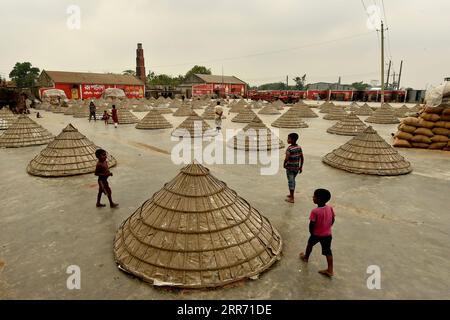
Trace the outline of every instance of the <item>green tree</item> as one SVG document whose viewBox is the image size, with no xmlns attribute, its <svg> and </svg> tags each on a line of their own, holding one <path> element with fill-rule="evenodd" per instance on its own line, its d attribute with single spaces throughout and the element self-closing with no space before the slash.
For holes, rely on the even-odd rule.
<svg viewBox="0 0 450 320">
<path fill-rule="evenodd" d="M 32 67 L 32 64 L 29 62 L 22 62 L 24 63 L 17 62 L 12 70 L 9 74 L 9 78 L 13 80 L 16 84 L 18 88 L 23 88 L 30 87 L 34 86 L 35 82 L 39 75 L 40 69 L 36 67 Z"/>
<path fill-rule="evenodd" d="M 121 72 L 123 73 L 121 74 L 125 75 L 129 75 L 136 76 L 136 72 L 134 70 L 128 69 Z"/>
<path fill-rule="evenodd" d="M 182 75 L 175 77 L 165 74 L 160 74 L 158 75 L 153 72 L 149 72 L 148 76 L 147 77 L 147 82 L 152 85 L 175 86 L 173 87 L 180 85 L 184 78 Z"/>
<path fill-rule="evenodd" d="M 186 73 L 184 79 L 186 79 L 189 77 L 193 74 L 204 74 L 211 75 L 211 69 L 204 66 L 200 66 L 196 65 Z"/>
<path fill-rule="evenodd" d="M 362 81 L 358 82 L 355 82 L 350 85 L 357 90 L 361 90 L 361 91 L 365 90 L 370 87 L 371 87 L 371 85 L 366 83 L 362 83 L 364 82 Z"/>
<path fill-rule="evenodd" d="M 302 77 L 298 77 L 298 76 L 294 78 L 293 79 L 296 84 L 295 87 L 295 89 L 300 90 L 304 90 L 306 86 L 306 75 L 305 73 Z"/>
</svg>

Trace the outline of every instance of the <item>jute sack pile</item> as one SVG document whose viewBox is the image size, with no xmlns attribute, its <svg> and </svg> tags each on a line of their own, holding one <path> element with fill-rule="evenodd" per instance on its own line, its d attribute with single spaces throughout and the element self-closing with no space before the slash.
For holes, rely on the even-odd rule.
<svg viewBox="0 0 450 320">
<path fill-rule="evenodd" d="M 416 117 L 408 117 L 402 120 L 401 124 L 398 126 L 398 130 L 394 137 L 394 147 L 418 148 L 437 149 L 450 151 L 450 104 L 442 104 L 435 107 L 427 107 Z"/>
</svg>

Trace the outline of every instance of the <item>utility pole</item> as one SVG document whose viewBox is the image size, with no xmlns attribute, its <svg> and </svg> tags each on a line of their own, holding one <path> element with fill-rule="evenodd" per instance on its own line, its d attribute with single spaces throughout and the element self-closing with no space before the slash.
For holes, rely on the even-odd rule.
<svg viewBox="0 0 450 320">
<path fill-rule="evenodd" d="M 400 84 L 402 72 L 402 68 L 403 60 L 401 60 L 399 75 L 397 84 L 397 88 L 399 91 L 400 87 Z"/>
<path fill-rule="evenodd" d="M 381 22 L 381 105 L 385 104 L 384 103 L 384 25 L 382 20 Z"/>
<path fill-rule="evenodd" d="M 286 77 L 286 89 L 287 91 L 289 87 L 288 82 L 288 74 Z"/>
<path fill-rule="evenodd" d="M 392 86 L 394 90 L 396 87 L 396 83 L 395 76 L 396 74 L 394 70 L 393 75 L 393 79 Z"/>
<path fill-rule="evenodd" d="M 391 70 L 391 61 L 390 59 L 389 64 L 388 71 L 386 81 L 386 88 L 389 88 L 390 70 Z"/>
</svg>

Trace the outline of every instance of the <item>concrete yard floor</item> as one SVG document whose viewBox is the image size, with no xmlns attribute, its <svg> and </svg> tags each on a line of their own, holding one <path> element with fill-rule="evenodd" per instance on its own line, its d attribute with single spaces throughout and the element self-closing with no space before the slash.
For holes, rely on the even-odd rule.
<svg viewBox="0 0 450 320">
<path fill-rule="evenodd" d="M 0 150 L 0 298 L 7 299 L 450 299 L 450 213 L 449 206 L 450 184 L 450 152 L 404 149 L 397 150 L 410 161 L 414 170 L 410 175 L 383 177 L 352 174 L 327 166 L 321 162 L 321 157 L 352 138 L 325 133 L 326 129 L 336 122 L 320 119 L 305 119 L 310 128 L 298 130 L 306 161 L 304 171 L 297 179 L 297 201 L 294 205 L 286 203 L 287 183 L 280 159 L 278 174 L 261 176 L 259 165 L 208 165 L 213 175 L 224 181 L 270 220 L 283 238 L 283 252 L 281 260 L 256 280 L 243 281 L 223 288 L 210 290 L 179 290 L 154 287 L 122 272 L 116 267 L 113 257 L 112 242 L 118 226 L 155 192 L 174 177 L 182 166 L 172 164 L 170 150 L 178 142 L 169 140 L 171 129 L 154 131 L 138 130 L 132 125 L 123 125 L 118 128 L 58 114 L 42 112 L 44 117 L 37 120 L 33 112 L 32 118 L 56 135 L 70 122 L 95 143 L 110 152 L 118 161 L 110 181 L 114 198 L 120 205 L 119 209 L 95 208 L 97 182 L 93 174 L 64 178 L 39 178 L 27 174 L 26 165 L 44 146 Z M 308 236 L 308 216 L 313 207 L 312 194 L 317 187 L 327 187 L 332 193 L 332 202 L 337 216 L 333 234 L 333 247 L 336 276 L 332 279 L 325 278 L 316 272 L 325 267 L 326 263 L 319 246 L 315 247 L 308 266 L 298 259 L 298 253 L 304 249 Z M 81 268 L 81 290 L 68 290 L 66 268 L 75 264 Z M 367 268 L 373 264 L 381 269 L 381 289 L 370 290 L 367 286 Z M 372 125 L 388 142 L 397 125 L 374 125 Z M 242 128 L 244 124 L 232 123 L 232 113 L 224 122 L 224 128 Z M 168 115 L 167 119 L 176 126 L 185 119 Z M 269 125 L 278 116 L 262 116 L 263 121 Z M 284 141 L 291 130 L 281 128 L 280 135 Z M 146 113 L 136 113 L 141 119 Z"/>
</svg>

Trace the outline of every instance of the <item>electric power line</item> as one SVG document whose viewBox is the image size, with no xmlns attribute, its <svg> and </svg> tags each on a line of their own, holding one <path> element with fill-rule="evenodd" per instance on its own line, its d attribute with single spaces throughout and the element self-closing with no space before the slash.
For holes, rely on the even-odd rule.
<svg viewBox="0 0 450 320">
<path fill-rule="evenodd" d="M 326 41 L 312 43 L 305 45 L 294 47 L 276 50 L 257 53 L 239 56 L 226 58 L 221 58 L 201 61 L 191 62 L 186 62 L 168 65 L 153 66 L 153 68 L 160 68 L 182 66 L 187 65 L 208 63 L 215 62 L 234 60 L 249 58 L 253 57 L 273 54 L 290 51 L 303 49 L 318 46 L 320 46 L 332 43 L 364 36 L 374 33 L 371 31 L 367 32 L 330 40 Z"/>
</svg>

